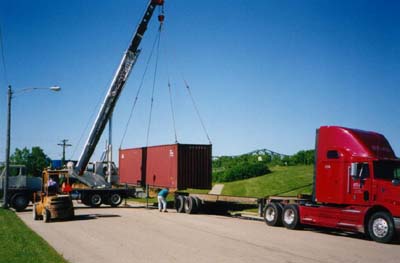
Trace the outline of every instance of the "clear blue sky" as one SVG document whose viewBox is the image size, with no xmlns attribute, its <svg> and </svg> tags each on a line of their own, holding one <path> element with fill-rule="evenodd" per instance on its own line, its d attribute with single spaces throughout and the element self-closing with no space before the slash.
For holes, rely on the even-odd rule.
<svg viewBox="0 0 400 263">
<path fill-rule="evenodd" d="M 234 155 L 265 147 L 288 155 L 314 146 L 315 129 L 322 125 L 339 125 L 381 132 L 388 138 L 396 153 L 400 154 L 400 107 L 399 103 L 400 63 L 400 1 L 252 1 L 246 0 L 204 1 L 168 0 L 166 4 L 166 25 L 162 36 L 160 60 L 150 140 L 151 145 L 174 142 L 167 86 L 168 75 L 172 83 L 179 141 L 183 143 L 208 143 L 182 83 L 182 75 L 188 80 L 213 143 L 213 155 Z M 68 139 L 74 146 L 67 149 L 67 157 L 78 157 L 89 130 L 84 130 L 101 101 L 147 2 L 146 0 L 128 1 L 55 1 L 1 0 L 0 5 L 0 21 L 3 33 L 8 80 L 15 89 L 30 87 L 46 87 L 57 83 L 63 90 L 59 94 L 38 91 L 16 97 L 13 101 L 12 148 L 40 145 L 51 158 L 61 158 L 61 149 L 57 144 L 62 139 Z M 114 116 L 114 147 L 118 148 L 134 97 L 153 41 L 156 36 L 157 19 L 153 19 L 141 45 L 142 52 L 116 108 Z M 123 145 L 124 148 L 146 145 L 146 132 L 153 73 L 149 73 Z M 5 136 L 6 80 L 1 66 L 0 153 L 3 160 Z M 104 137 L 95 153 L 98 158 L 104 146 Z M 149 68 L 153 72 L 154 60 Z M 83 139 L 77 144 L 83 132 Z"/>
</svg>

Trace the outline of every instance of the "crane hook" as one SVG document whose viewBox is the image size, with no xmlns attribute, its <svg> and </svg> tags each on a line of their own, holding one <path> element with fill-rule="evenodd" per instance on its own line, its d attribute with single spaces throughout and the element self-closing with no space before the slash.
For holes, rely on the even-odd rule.
<svg viewBox="0 0 400 263">
<path fill-rule="evenodd" d="M 158 20 L 161 24 L 163 23 L 165 19 L 164 10 L 164 5 L 161 5 L 161 11 L 159 15 L 158 16 Z"/>
</svg>

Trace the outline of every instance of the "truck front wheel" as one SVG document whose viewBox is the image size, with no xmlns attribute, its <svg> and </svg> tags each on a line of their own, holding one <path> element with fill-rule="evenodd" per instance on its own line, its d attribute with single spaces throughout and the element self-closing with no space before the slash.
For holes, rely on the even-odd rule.
<svg viewBox="0 0 400 263">
<path fill-rule="evenodd" d="M 289 229 L 297 229 L 300 227 L 300 223 L 299 210 L 297 205 L 293 204 L 288 204 L 290 205 L 285 206 L 283 210 L 282 217 L 282 221 L 284 226 Z"/>
<path fill-rule="evenodd" d="M 266 224 L 270 226 L 281 226 L 282 224 L 282 206 L 280 205 L 282 204 L 270 202 L 266 207 L 264 213 L 264 219 Z"/>
<path fill-rule="evenodd" d="M 370 236 L 374 241 L 382 243 L 389 243 L 393 240 L 395 233 L 394 224 L 391 216 L 386 212 L 377 212 L 373 214 L 369 220 L 368 227 L 368 231 Z"/>
</svg>

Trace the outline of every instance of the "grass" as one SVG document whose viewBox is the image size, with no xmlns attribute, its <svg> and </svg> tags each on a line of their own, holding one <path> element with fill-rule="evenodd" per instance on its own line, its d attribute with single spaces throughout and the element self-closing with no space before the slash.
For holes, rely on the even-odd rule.
<svg viewBox="0 0 400 263">
<path fill-rule="evenodd" d="M 0 262 L 15 263 L 19 262 L 23 263 L 28 262 L 32 263 L 35 262 L 41 263 L 52 262 L 68 262 L 59 254 L 44 240 L 30 229 L 16 216 L 14 212 L 10 210 L 0 209 Z"/>
<path fill-rule="evenodd" d="M 263 197 L 275 195 L 291 196 L 295 196 L 298 194 L 311 194 L 312 188 L 313 166 L 309 165 L 310 166 L 290 166 L 288 167 L 278 166 L 271 168 L 271 173 L 263 176 L 233 182 L 225 183 L 222 194 L 227 195 L 241 196 L 258 197 Z"/>
</svg>

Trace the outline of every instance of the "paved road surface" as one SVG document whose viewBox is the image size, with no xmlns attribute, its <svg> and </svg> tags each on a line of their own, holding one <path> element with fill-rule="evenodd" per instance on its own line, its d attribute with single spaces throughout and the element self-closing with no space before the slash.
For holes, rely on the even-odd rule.
<svg viewBox="0 0 400 263">
<path fill-rule="evenodd" d="M 365 240 L 355 235 L 332 234 L 328 232 L 322 233 L 308 230 L 298 231 L 293 231 L 282 228 L 267 227 L 264 222 L 210 215 L 194 215 L 178 214 L 173 211 L 166 213 L 159 213 L 157 209 L 148 210 L 144 208 L 100 208 L 96 209 L 80 207 L 76 209 L 76 220 L 67 222 L 53 222 L 46 225 L 40 221 L 32 221 L 31 212 L 18 213 L 25 223 L 45 239 L 70 262 L 225 262 L 347 262 L 379 262 L 383 263 L 400 262 L 400 244 L 391 245 L 379 244 L 372 241 Z"/>
</svg>

